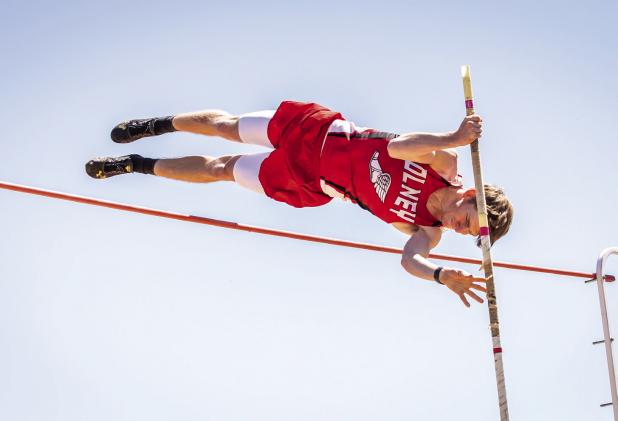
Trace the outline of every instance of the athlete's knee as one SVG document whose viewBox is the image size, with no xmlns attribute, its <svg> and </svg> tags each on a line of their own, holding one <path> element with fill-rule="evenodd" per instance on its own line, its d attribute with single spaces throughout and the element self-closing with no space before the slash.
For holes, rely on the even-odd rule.
<svg viewBox="0 0 618 421">
<path fill-rule="evenodd" d="M 240 156 L 239 155 L 235 156 L 224 156 L 213 158 L 206 163 L 208 173 L 217 179 L 223 181 L 234 181 L 234 177 L 233 173 L 234 165 Z"/>
<path fill-rule="evenodd" d="M 234 172 L 234 167 L 236 163 L 241 156 L 242 155 L 237 155 L 233 156 L 225 157 L 228 158 L 224 164 L 223 173 L 225 177 L 226 180 L 231 181 L 235 181 Z"/>
<path fill-rule="evenodd" d="M 220 136 L 228 140 L 241 141 L 239 134 L 238 125 L 239 117 L 235 115 L 219 115 L 214 120 L 214 124 L 219 135 Z"/>
</svg>

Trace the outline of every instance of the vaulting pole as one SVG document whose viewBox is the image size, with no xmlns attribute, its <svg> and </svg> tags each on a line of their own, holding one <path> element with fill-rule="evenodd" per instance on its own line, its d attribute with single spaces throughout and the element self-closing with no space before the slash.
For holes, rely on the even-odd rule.
<svg viewBox="0 0 618 421">
<path fill-rule="evenodd" d="M 493 273 L 493 264 L 490 251 L 490 235 L 487 212 L 478 139 L 470 144 L 474 175 L 481 241 L 483 256 L 483 267 L 487 284 L 487 297 L 491 330 L 499 404 L 500 421 L 508 421 L 509 419 L 502 355 L 496 294 Z M 470 66 L 466 65 L 461 68 L 464 89 L 466 112 L 467 116 L 475 114 L 474 108 L 470 72 Z"/>
</svg>

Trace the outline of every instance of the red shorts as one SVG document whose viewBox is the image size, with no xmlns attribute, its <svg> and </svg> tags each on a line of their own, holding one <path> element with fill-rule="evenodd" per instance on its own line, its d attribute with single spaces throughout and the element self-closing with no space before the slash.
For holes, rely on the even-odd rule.
<svg viewBox="0 0 618 421">
<path fill-rule="evenodd" d="M 267 196 L 295 207 L 307 207 L 318 206 L 328 203 L 332 198 L 324 194 L 320 186 L 320 157 L 321 149 L 329 127 L 334 120 L 344 119 L 341 114 L 332 111 L 318 104 L 283 101 L 276 111 L 268 126 L 268 136 L 275 149 L 263 162 L 259 171 L 259 180 Z"/>
</svg>

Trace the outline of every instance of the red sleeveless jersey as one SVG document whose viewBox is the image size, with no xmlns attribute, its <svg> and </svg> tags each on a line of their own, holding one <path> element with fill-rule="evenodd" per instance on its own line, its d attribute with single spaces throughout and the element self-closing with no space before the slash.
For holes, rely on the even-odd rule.
<svg viewBox="0 0 618 421">
<path fill-rule="evenodd" d="M 322 152 L 320 172 L 324 184 L 334 189 L 387 223 L 401 222 L 427 226 L 442 226 L 440 222 L 429 212 L 426 206 L 429 196 L 438 189 L 453 185 L 442 177 L 428 165 L 393 158 L 389 156 L 387 149 L 388 142 L 398 135 L 372 130 L 366 130 L 362 132 L 342 133 L 328 133 Z"/>
<path fill-rule="evenodd" d="M 427 226 L 440 226 L 441 224 L 426 208 L 427 199 L 435 190 L 452 185 L 427 165 L 391 158 L 387 151 L 388 142 L 398 135 L 367 129 L 357 132 L 352 122 L 346 122 L 341 115 L 318 104 L 283 101 L 268 125 L 268 136 L 275 149 L 262 163 L 259 172 L 259 179 L 267 196 L 295 207 L 319 206 L 328 203 L 334 196 L 349 199 L 387 223 L 401 222 Z M 333 130 L 338 121 L 347 124 L 346 130 Z"/>
</svg>

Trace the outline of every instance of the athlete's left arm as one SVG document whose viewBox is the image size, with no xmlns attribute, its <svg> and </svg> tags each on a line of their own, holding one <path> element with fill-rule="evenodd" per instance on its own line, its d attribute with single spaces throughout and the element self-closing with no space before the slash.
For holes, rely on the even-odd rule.
<svg viewBox="0 0 618 421">
<path fill-rule="evenodd" d="M 434 248 L 439 243 L 441 236 L 441 232 L 440 228 L 434 227 L 421 227 L 408 241 L 404 247 L 401 263 L 404 269 L 411 274 L 417 277 L 428 280 L 432 280 L 435 272 L 439 266 L 428 260 L 430 250 Z M 439 280 L 449 289 L 459 296 L 464 305 L 469 306 L 468 296 L 481 304 L 484 300 L 472 290 L 486 292 L 484 285 L 486 279 L 479 277 L 475 277 L 465 271 L 453 268 L 443 267 L 439 273 Z"/>
<path fill-rule="evenodd" d="M 388 152 L 391 157 L 421 163 L 432 164 L 441 154 L 436 152 L 467 145 L 482 136 L 482 120 L 478 115 L 466 116 L 457 130 L 453 132 L 441 133 L 408 133 L 391 140 L 388 145 Z"/>
</svg>

